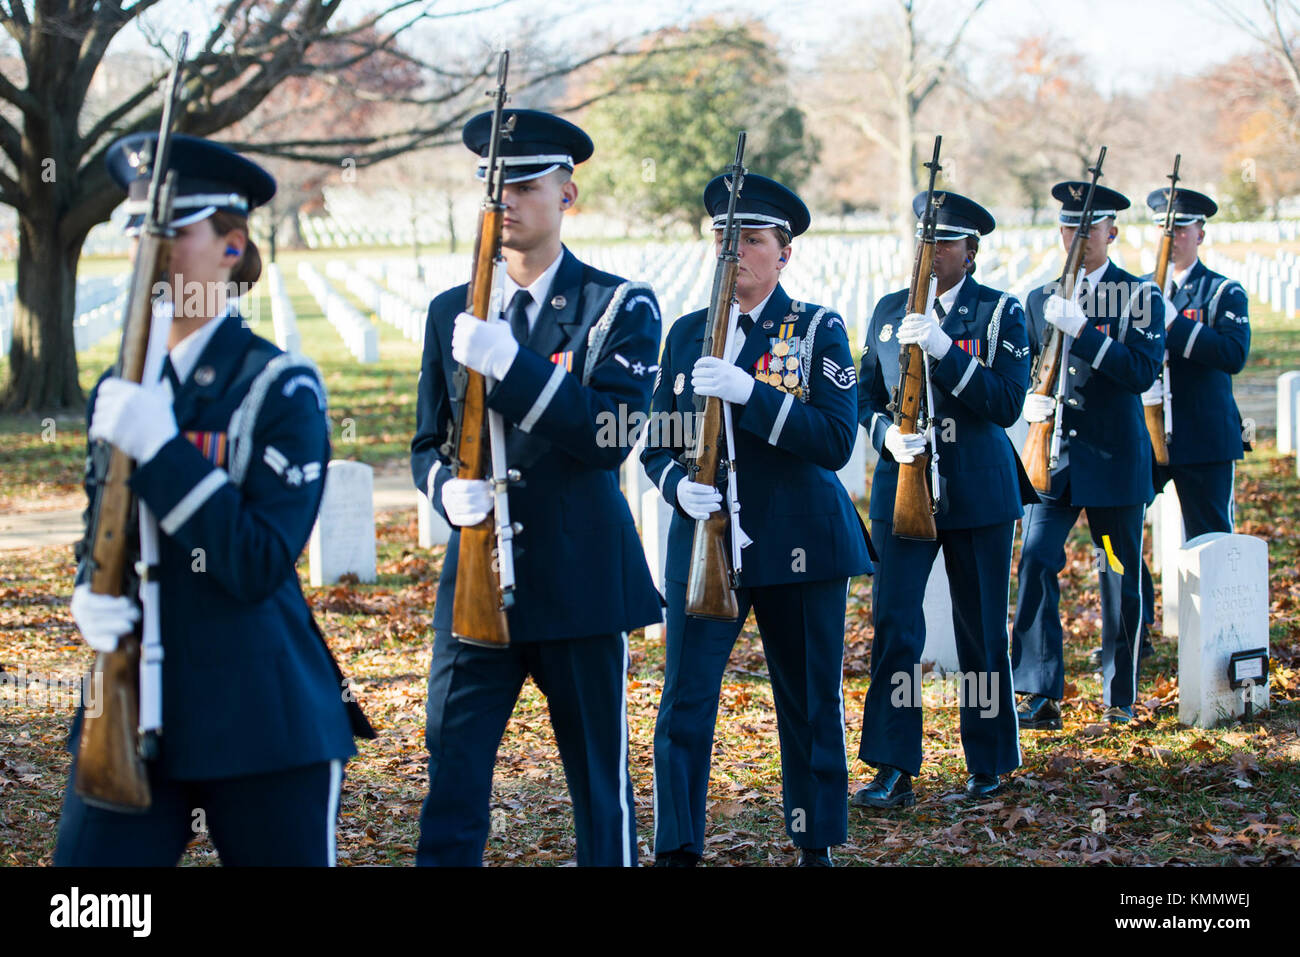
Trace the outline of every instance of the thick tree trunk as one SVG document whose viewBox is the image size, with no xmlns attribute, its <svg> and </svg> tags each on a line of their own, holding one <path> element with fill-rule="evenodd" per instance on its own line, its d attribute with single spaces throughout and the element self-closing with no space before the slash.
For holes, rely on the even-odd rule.
<svg viewBox="0 0 1300 957">
<path fill-rule="evenodd" d="M 86 400 L 79 383 L 73 326 L 77 269 L 83 236 L 70 243 L 60 242 L 58 223 L 52 211 L 37 211 L 36 216 L 20 216 L 16 294 L 13 335 L 9 356 L 10 380 L 1 404 L 6 411 L 42 411 L 81 410 Z"/>
</svg>

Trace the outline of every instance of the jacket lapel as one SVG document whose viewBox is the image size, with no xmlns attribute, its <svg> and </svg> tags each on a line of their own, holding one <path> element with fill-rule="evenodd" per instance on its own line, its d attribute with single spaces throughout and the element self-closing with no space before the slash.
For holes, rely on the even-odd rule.
<svg viewBox="0 0 1300 957">
<path fill-rule="evenodd" d="M 581 324 L 579 310 L 582 288 L 583 266 L 566 247 L 562 259 L 526 344 L 528 348 L 547 359 L 570 340 Z"/>
<path fill-rule="evenodd" d="M 1172 300 L 1176 310 L 1181 314 L 1183 310 L 1187 308 L 1192 298 L 1192 294 L 1202 281 L 1207 270 L 1199 258 L 1182 284 L 1176 292 Z"/>
<path fill-rule="evenodd" d="M 754 328 L 747 336 L 744 344 L 734 364 L 747 371 L 752 371 L 753 366 L 761 356 L 768 352 L 771 346 L 771 341 L 784 317 L 790 313 L 791 299 L 778 284 L 758 316 L 754 317 Z M 763 327 L 764 322 L 771 320 L 773 326 L 770 330 Z"/>
<path fill-rule="evenodd" d="M 233 313 L 220 320 L 221 324 L 204 348 L 188 377 L 181 385 L 180 391 L 174 400 L 174 414 L 179 427 L 183 430 L 198 411 L 200 406 L 221 396 L 239 367 L 253 334 L 244 327 L 242 317 Z"/>
</svg>

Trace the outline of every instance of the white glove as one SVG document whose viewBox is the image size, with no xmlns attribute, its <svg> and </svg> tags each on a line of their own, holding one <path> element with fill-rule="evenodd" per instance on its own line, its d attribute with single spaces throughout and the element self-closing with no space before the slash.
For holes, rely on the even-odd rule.
<svg viewBox="0 0 1300 957">
<path fill-rule="evenodd" d="M 1087 321 L 1086 317 L 1076 299 L 1067 300 L 1053 294 L 1047 300 L 1044 310 L 1044 318 L 1062 332 L 1072 337 L 1077 337 L 1084 327 Z"/>
<path fill-rule="evenodd" d="M 1043 422 L 1047 420 L 1056 408 L 1056 401 L 1054 397 L 1030 392 L 1025 399 L 1023 409 L 1023 416 L 1026 422 L 1031 423 Z"/>
<path fill-rule="evenodd" d="M 903 434 L 895 424 L 891 424 L 887 430 L 885 438 L 885 445 L 897 463 L 904 464 L 912 462 L 916 456 L 924 452 L 926 441 L 922 433 Z"/>
<path fill-rule="evenodd" d="M 118 378 L 108 378 L 99 386 L 89 432 L 89 438 L 107 441 L 141 465 L 150 461 L 167 442 L 179 433 L 167 391 L 150 389 Z"/>
<path fill-rule="evenodd" d="M 741 405 L 747 402 L 752 392 L 755 382 L 752 375 L 736 366 L 721 359 L 709 356 L 697 360 L 692 370 L 691 384 L 694 392 L 706 396 L 714 396 L 735 405 Z"/>
<path fill-rule="evenodd" d="M 85 641 L 97 652 L 112 652 L 117 649 L 119 639 L 132 631 L 140 616 L 139 609 L 129 597 L 101 595 L 93 592 L 89 583 L 75 586 L 70 607 L 73 618 Z"/>
<path fill-rule="evenodd" d="M 916 344 L 929 355 L 937 359 L 942 359 L 952 345 L 952 339 L 942 330 L 938 316 L 909 313 L 904 319 L 897 332 L 898 341 L 903 344 Z"/>
<path fill-rule="evenodd" d="M 456 361 L 476 371 L 499 381 L 507 374 L 518 352 L 519 346 L 508 324 L 502 320 L 485 322 L 466 312 L 461 312 L 455 319 L 452 338 L 452 355 Z"/>
<path fill-rule="evenodd" d="M 464 527 L 476 525 L 482 521 L 493 508 L 492 482 L 486 480 L 464 479 L 457 478 L 448 480 L 443 486 L 441 495 L 443 508 L 451 525 Z"/>
<path fill-rule="evenodd" d="M 1164 397 L 1163 378 L 1158 376 L 1150 388 L 1141 394 L 1141 398 L 1143 406 L 1159 406 L 1163 404 Z"/>
<path fill-rule="evenodd" d="M 691 481 L 689 477 L 684 477 L 679 482 L 676 489 L 678 506 L 695 520 L 704 520 L 721 507 L 722 495 L 716 488 Z"/>
</svg>

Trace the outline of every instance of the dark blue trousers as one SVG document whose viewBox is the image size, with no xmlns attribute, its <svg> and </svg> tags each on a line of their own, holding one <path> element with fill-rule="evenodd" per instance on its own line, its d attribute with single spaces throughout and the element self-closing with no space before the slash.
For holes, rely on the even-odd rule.
<svg viewBox="0 0 1300 957">
<path fill-rule="evenodd" d="M 176 866 L 193 837 L 206 829 L 224 866 L 332 866 L 335 862 L 335 831 L 344 761 L 335 760 L 272 773 L 209 781 L 178 781 L 160 777 L 155 766 L 149 771 L 152 805 L 146 813 L 121 813 L 87 805 L 74 791 L 75 765 L 67 786 L 54 857 L 57 866 Z"/>
<path fill-rule="evenodd" d="M 491 781 L 498 747 L 526 676 L 532 676 L 547 703 L 573 806 L 578 865 L 635 866 L 638 861 L 633 792 L 628 769 L 628 736 L 626 714 L 627 638 L 623 634 L 512 644 L 503 650 L 463 644 L 445 630 L 435 634 L 427 704 L 426 745 L 428 750 L 430 789 L 422 807 L 417 866 L 480 866 L 490 827 Z"/>
<path fill-rule="evenodd" d="M 668 581 L 665 683 L 655 730 L 654 749 L 655 850 L 657 854 L 680 849 L 702 854 L 704 846 L 707 790 L 720 691 L 727 660 L 752 606 L 755 613 L 773 689 L 781 752 L 784 813 L 787 833 L 796 847 L 819 848 L 845 843 L 847 836 L 847 773 L 842 685 L 844 624 L 847 592 L 847 579 L 745 588 L 736 593 L 741 615 L 732 623 L 686 617 L 686 586 Z"/>
<path fill-rule="evenodd" d="M 1177 492 L 1187 540 L 1211 532 L 1231 533 L 1235 526 L 1233 505 L 1235 461 L 1219 463 L 1153 467 L 1155 490 L 1157 494 L 1165 489 L 1169 481 L 1173 481 Z M 1142 570 L 1142 593 L 1144 605 L 1144 632 L 1154 620 L 1154 591 L 1150 572 L 1144 558 Z M 1175 568 L 1173 556 L 1166 558 L 1167 568 Z M 1175 584 L 1171 575 L 1168 580 L 1170 585 Z"/>
<path fill-rule="evenodd" d="M 1068 484 L 1059 494 L 1042 495 L 1042 504 L 1027 506 L 1023 524 L 1023 544 L 1018 574 L 1019 594 L 1012 632 L 1013 678 L 1016 692 L 1042 695 L 1059 700 L 1064 696 L 1063 628 L 1060 621 L 1058 576 L 1066 564 L 1064 545 L 1083 508 L 1069 504 Z M 1144 504 L 1114 507 L 1086 506 L 1087 519 L 1097 561 L 1102 613 L 1102 669 L 1103 701 L 1106 706 L 1131 706 L 1135 698 L 1137 683 L 1137 645 L 1143 620 L 1141 589 L 1141 550 Z"/>
<path fill-rule="evenodd" d="M 932 566 L 941 545 L 950 585 L 957 655 L 961 674 L 953 684 L 960 701 L 961 740 L 970 773 L 1003 774 L 1020 766 L 1020 755 L 1008 643 L 1007 610 L 1014 522 L 970 529 L 940 530 L 936 542 L 906 540 L 892 535 L 892 522 L 872 521 L 871 537 L 881 554 L 873 584 L 873 636 L 870 683 L 864 707 L 863 728 L 859 757 L 871 766 L 890 765 L 916 776 L 922 763 L 922 723 L 920 661 L 926 635 L 922 600 Z"/>
</svg>

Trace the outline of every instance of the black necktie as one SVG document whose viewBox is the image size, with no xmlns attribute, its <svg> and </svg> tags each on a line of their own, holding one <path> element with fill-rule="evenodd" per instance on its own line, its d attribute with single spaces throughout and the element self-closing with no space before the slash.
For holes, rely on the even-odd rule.
<svg viewBox="0 0 1300 957">
<path fill-rule="evenodd" d="M 506 318 L 517 341 L 521 343 L 526 342 L 529 336 L 529 326 L 526 311 L 527 306 L 533 302 L 531 294 L 525 289 L 519 289 L 515 294 L 510 303 L 506 313 Z"/>
<path fill-rule="evenodd" d="M 181 389 L 181 384 L 178 376 L 175 370 L 169 355 L 167 355 L 164 360 L 160 381 L 164 379 L 170 382 L 174 397 L 178 395 Z"/>
<path fill-rule="evenodd" d="M 946 311 L 943 307 L 938 297 L 936 297 L 934 301 L 934 311 L 938 319 L 942 321 L 946 316 Z"/>
<path fill-rule="evenodd" d="M 1090 295 L 1090 284 L 1088 279 L 1085 277 L 1078 282 L 1077 296 L 1077 300 L 1081 303 Z"/>
<path fill-rule="evenodd" d="M 751 315 L 746 313 L 741 313 L 738 318 L 738 326 L 742 333 L 748 336 L 754 327 L 754 321 Z"/>
</svg>

